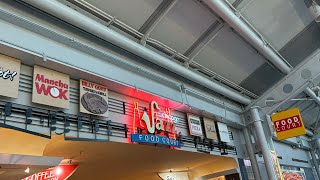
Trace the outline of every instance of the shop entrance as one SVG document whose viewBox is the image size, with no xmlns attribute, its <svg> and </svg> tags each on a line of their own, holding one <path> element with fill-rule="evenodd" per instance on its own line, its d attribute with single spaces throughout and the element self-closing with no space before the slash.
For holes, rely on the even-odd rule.
<svg viewBox="0 0 320 180">
<path fill-rule="evenodd" d="M 8 142 L 13 141 L 15 145 L 22 147 L 28 144 L 36 144 L 41 141 L 43 154 L 39 158 L 46 156 L 53 157 L 64 157 L 64 162 L 68 162 L 79 164 L 79 166 L 75 173 L 68 179 L 73 180 L 85 180 L 93 178 L 97 179 L 134 180 L 161 180 L 159 173 L 169 173 L 173 174 L 177 172 L 183 172 L 187 173 L 190 179 L 211 179 L 222 176 L 231 177 L 226 175 L 237 173 L 238 164 L 234 158 L 180 150 L 175 150 L 164 147 L 134 144 L 111 142 L 96 142 L 74 141 L 65 141 L 63 136 L 56 136 L 50 140 L 43 143 L 43 138 L 37 137 L 30 135 L 25 136 L 21 141 L 17 140 L 21 132 L 10 130 L 10 136 L 6 136 Z M 25 151 L 19 151 L 20 154 L 25 153 L 33 155 L 40 155 L 31 153 L 40 149 L 31 147 Z M 13 177 L 15 173 L 12 171 L 11 176 Z M 6 148 L 7 154 L 10 149 Z M 20 172 L 18 179 L 22 176 Z M 32 166 L 30 169 L 33 171 Z"/>
</svg>

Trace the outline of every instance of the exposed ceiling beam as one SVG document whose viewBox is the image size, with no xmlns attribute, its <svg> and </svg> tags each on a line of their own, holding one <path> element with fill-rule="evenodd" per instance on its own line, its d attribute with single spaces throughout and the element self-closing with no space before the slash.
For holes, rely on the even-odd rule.
<svg viewBox="0 0 320 180">
<path fill-rule="evenodd" d="M 146 40 L 149 36 L 153 30 L 172 8 L 178 1 L 179 0 L 163 0 L 162 2 L 152 14 L 142 26 L 138 31 L 144 34 L 144 38 L 141 39 L 141 44 L 145 46 L 146 42 Z"/>
<path fill-rule="evenodd" d="M 187 67 L 199 53 L 215 38 L 223 27 L 223 24 L 222 24 L 217 21 L 216 21 L 198 38 L 199 39 L 195 41 L 184 54 L 186 56 L 190 59 L 184 63 Z"/>
<path fill-rule="evenodd" d="M 184 63 L 186 64 L 184 65 L 189 66 L 190 63 L 192 63 L 193 59 L 217 36 L 223 26 L 223 22 L 217 20 L 194 42 L 184 54 L 186 56 L 190 59 Z M 232 7 L 236 7 L 244 0 L 237 0 L 232 4 L 234 6 Z M 216 15 L 215 18 L 217 19 Z"/>
<path fill-rule="evenodd" d="M 103 20 L 107 22 L 106 27 L 113 26 L 124 32 L 137 39 L 141 42 L 142 39 L 145 39 L 147 44 L 165 54 L 171 56 L 170 60 L 174 59 L 180 62 L 185 62 L 189 60 L 189 58 L 180 53 L 159 41 L 146 36 L 142 33 L 126 24 L 118 19 L 114 16 L 108 14 L 102 10 L 83 0 L 66 0 L 74 5 Z M 202 69 L 209 73 L 214 75 L 208 77 L 218 81 L 227 86 L 235 89 L 241 93 L 255 99 L 259 97 L 255 94 L 233 82 L 200 65 L 192 61 L 192 67 L 199 67 L 199 70 Z M 213 16 L 218 22 L 223 23 L 222 20 L 212 13 Z M 204 5 L 206 4 L 201 4 Z"/>
<path fill-rule="evenodd" d="M 269 62 L 276 68 L 285 75 L 291 74 L 293 68 L 265 39 L 242 15 L 231 5 L 228 1 L 216 0 L 204 0 L 208 7 L 216 13 L 227 23 L 239 33 L 242 37 L 262 54 L 266 59 Z M 305 87 L 304 92 L 314 99 L 317 104 L 320 105 L 320 99 L 309 87 Z M 254 102 L 253 106 L 257 105 Z"/>
<path fill-rule="evenodd" d="M 230 88 L 226 87 L 220 83 L 211 80 L 182 66 L 163 56 L 149 49 L 118 33 L 102 24 L 72 9 L 57 1 L 49 0 L 36 1 L 34 0 L 22 0 L 25 2 L 43 11 L 67 22 L 79 28 L 121 48 L 155 64 L 162 67 L 202 86 L 212 90 L 233 100 L 240 103 L 247 105 L 251 103 L 252 99 L 242 94 L 237 91 Z"/>
</svg>

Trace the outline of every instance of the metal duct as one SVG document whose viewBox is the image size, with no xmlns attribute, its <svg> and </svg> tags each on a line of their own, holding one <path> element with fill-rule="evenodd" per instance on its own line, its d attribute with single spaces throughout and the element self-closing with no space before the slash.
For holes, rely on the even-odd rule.
<svg viewBox="0 0 320 180">
<path fill-rule="evenodd" d="M 271 63 L 282 72 L 282 73 L 287 74 L 291 71 L 291 67 L 281 58 L 279 56 L 274 50 L 267 45 L 265 41 L 262 41 L 262 40 L 245 22 L 241 20 L 241 18 L 237 16 L 233 10 L 231 10 L 229 6 L 222 1 L 224 0 L 204 0 L 204 1 L 208 6 L 210 8 L 233 28 L 245 39 L 267 58 L 270 63 Z"/>
<path fill-rule="evenodd" d="M 147 60 L 182 76 L 192 81 L 210 89 L 223 95 L 240 103 L 247 105 L 251 103 L 251 99 L 239 93 L 216 82 L 210 80 L 176 63 L 169 59 L 162 56 L 157 53 L 152 51 L 141 45 L 116 32 L 110 29 L 102 24 L 74 10 L 55 0 L 22 0 L 25 2 L 50 14 L 86 31 L 103 39 L 130 52 L 139 56 Z"/>
<path fill-rule="evenodd" d="M 284 74 L 287 75 L 293 68 L 283 59 L 278 55 L 276 51 L 266 44 L 266 42 L 259 36 L 257 32 L 256 32 L 238 16 L 235 13 L 228 5 L 221 0 L 203 0 L 208 6 L 210 8 L 233 28 L 245 39 L 253 46 L 263 55 L 267 58 L 269 62 L 270 62 Z M 304 92 L 314 99 L 317 104 L 320 105 L 320 99 L 308 86 Z"/>
</svg>

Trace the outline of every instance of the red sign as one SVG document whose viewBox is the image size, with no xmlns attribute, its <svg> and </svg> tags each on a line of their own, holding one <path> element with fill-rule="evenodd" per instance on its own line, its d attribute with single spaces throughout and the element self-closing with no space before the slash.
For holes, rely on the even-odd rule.
<svg viewBox="0 0 320 180">
<path fill-rule="evenodd" d="M 68 164 L 64 165 L 59 165 L 42 171 L 29 176 L 21 180 L 65 180 L 69 178 L 77 168 L 79 166 L 77 165 L 73 165 Z"/>
<path fill-rule="evenodd" d="M 66 100 L 68 100 L 67 96 L 66 95 L 69 89 L 68 84 L 64 83 L 60 80 L 56 81 L 57 80 L 52 80 L 45 77 L 44 75 L 40 74 L 36 74 L 35 83 L 36 90 L 38 94 L 42 94 L 46 96 L 50 95 L 53 98 L 58 98 Z"/>
<path fill-rule="evenodd" d="M 274 125 L 276 132 L 288 131 L 287 130 L 298 128 L 303 126 L 302 125 L 301 120 L 299 115 L 295 115 L 297 116 L 294 116 L 283 119 L 276 121 L 272 122 L 274 123 Z"/>
</svg>

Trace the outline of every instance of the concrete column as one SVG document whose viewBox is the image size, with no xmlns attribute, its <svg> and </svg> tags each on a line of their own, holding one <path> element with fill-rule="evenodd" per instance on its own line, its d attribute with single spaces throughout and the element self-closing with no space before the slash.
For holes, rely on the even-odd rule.
<svg viewBox="0 0 320 180">
<path fill-rule="evenodd" d="M 320 178 L 320 174 L 319 165 L 315 155 L 315 150 L 310 150 L 311 158 L 312 156 L 312 161 L 316 171 L 316 173 L 318 177 L 319 180 Z"/>
<path fill-rule="evenodd" d="M 264 131 L 264 129 L 262 125 L 260 115 L 259 117 L 259 112 L 257 108 L 254 108 L 250 109 L 252 120 L 254 121 L 253 124 L 256 132 L 257 138 L 257 140 L 261 148 L 262 154 L 264 161 L 268 177 L 269 180 L 276 180 L 276 176 L 275 175 L 273 166 L 272 161 L 270 150 L 268 146 L 266 137 Z"/>
<path fill-rule="evenodd" d="M 257 160 L 252 146 L 252 142 L 251 139 L 250 134 L 247 128 L 244 128 L 243 131 L 246 144 L 246 148 L 248 152 L 249 157 L 251 162 L 253 172 L 255 179 L 256 180 L 261 180 L 260 172 L 259 169 Z"/>
</svg>

